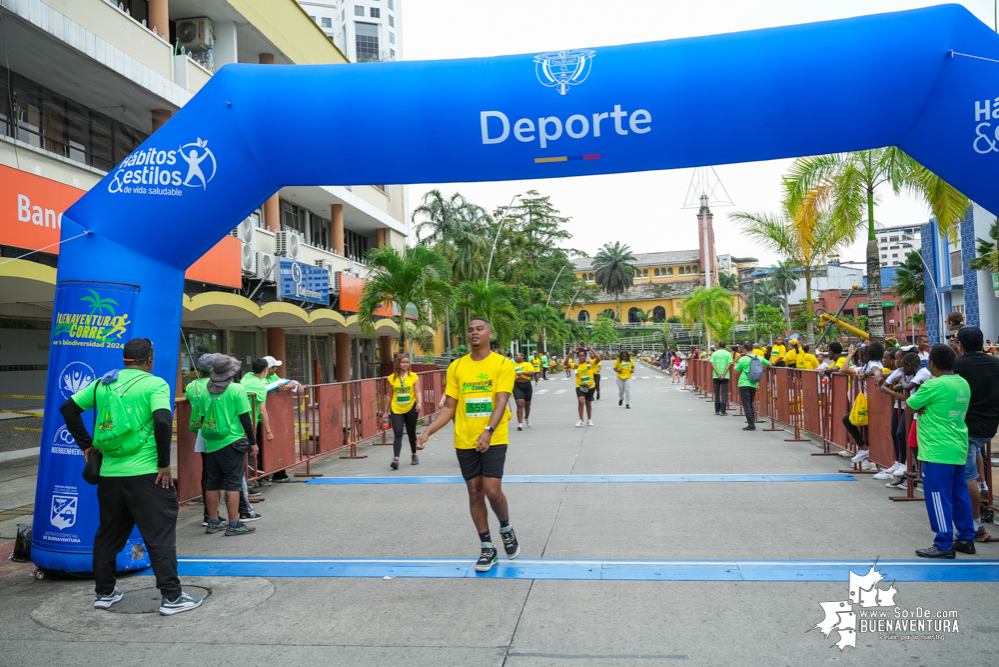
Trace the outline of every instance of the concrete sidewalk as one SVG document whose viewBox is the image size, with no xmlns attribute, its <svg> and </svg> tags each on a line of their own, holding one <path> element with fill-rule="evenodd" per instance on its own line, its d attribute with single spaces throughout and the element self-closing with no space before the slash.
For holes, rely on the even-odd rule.
<svg viewBox="0 0 999 667">
<path fill-rule="evenodd" d="M 10 665 L 71 665 L 93 662 L 160 664 L 194 661 L 215 665 L 299 664 L 314 660 L 330 665 L 647 665 L 800 664 L 836 660 L 854 664 L 882 661 L 984 663 L 999 653 L 999 583 L 897 582 L 895 602 L 900 608 L 957 611 L 960 629 L 941 640 L 888 641 L 873 633 L 858 634 L 857 648 L 831 649 L 838 637 L 808 630 L 824 619 L 819 602 L 847 600 L 847 582 L 623 581 L 470 578 L 184 577 L 185 586 L 207 587 L 212 593 L 201 610 L 173 618 L 93 611 L 92 582 L 49 579 L 35 582 L 24 572 L 0 580 L 0 642 L 0 656 Z M 915 560 L 913 552 L 932 541 L 923 503 L 891 503 L 884 483 L 860 475 L 856 482 L 510 484 L 505 486 L 524 559 L 743 560 Z M 714 416 L 711 404 L 672 385 L 663 373 L 643 367 L 633 383 L 631 411 L 618 407 L 610 364 L 605 364 L 603 400 L 595 403 L 593 427 L 577 428 L 573 384 L 561 378 L 542 383 L 535 391 L 531 429 L 512 432 L 506 471 L 512 475 L 553 475 L 758 473 L 817 474 L 848 467 L 842 458 L 810 457 L 814 444 L 785 442 L 786 433 L 743 433 L 744 419 Z M 461 484 L 363 485 L 310 485 L 291 483 L 267 487 L 255 535 L 231 539 L 203 533 L 200 505 L 184 509 L 178 527 L 179 554 L 186 557 L 431 558 L 475 559 L 479 543 L 468 514 L 466 492 Z M 328 476 L 458 475 L 449 426 L 431 439 L 418 467 L 409 465 L 406 445 L 399 472 L 390 471 L 391 447 L 363 447 L 367 460 L 327 459 L 317 469 Z M 17 478 L 0 463 L 0 500 L 7 504 L 23 500 L 6 485 Z M 960 561 L 999 559 L 999 545 L 981 544 L 977 556 L 959 555 Z M 134 592 L 154 585 L 151 575 L 123 578 L 121 589 Z"/>
</svg>

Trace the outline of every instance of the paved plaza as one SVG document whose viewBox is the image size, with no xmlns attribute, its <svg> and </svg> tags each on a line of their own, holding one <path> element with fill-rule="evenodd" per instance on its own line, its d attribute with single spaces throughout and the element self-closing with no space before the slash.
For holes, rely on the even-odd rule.
<svg viewBox="0 0 999 667">
<path fill-rule="evenodd" d="M 634 380 L 631 411 L 618 406 L 610 364 L 604 364 L 604 398 L 595 404 L 593 427 L 577 428 L 573 384 L 559 375 L 535 389 L 531 429 L 512 431 L 506 473 L 520 478 L 504 485 L 523 554 L 482 577 L 471 571 L 480 546 L 468 514 L 464 484 L 438 478 L 416 483 L 287 483 L 266 488 L 255 535 L 232 538 L 203 533 L 200 505 L 184 507 L 177 530 L 184 587 L 211 591 L 202 609 L 175 617 L 94 611 L 92 580 L 30 579 L 30 570 L 0 571 L 0 654 L 5 665 L 162 664 L 250 665 L 283 664 L 366 665 L 800 665 L 833 662 L 848 664 L 989 664 L 999 651 L 999 546 L 979 544 L 977 554 L 953 562 L 919 561 L 912 552 L 932 542 L 923 503 L 892 503 L 882 481 L 836 474 L 850 464 L 840 457 L 812 457 L 813 443 L 786 442 L 787 432 L 742 432 L 742 417 L 715 417 L 710 403 L 671 384 L 663 374 L 645 366 Z M 822 602 L 848 600 L 849 570 L 863 576 L 878 558 L 899 610 L 956 611 L 959 630 L 936 639 L 884 640 L 889 633 L 857 632 L 855 648 L 838 649 L 836 629 L 827 637 L 812 627 L 824 620 Z M 329 459 L 314 468 L 328 478 L 454 477 L 459 474 L 448 427 L 432 437 L 418 467 L 409 465 L 405 447 L 399 472 L 389 471 L 391 448 L 366 446 L 363 460 Z M 12 461 L 0 464 L 0 511 L 33 502 L 33 463 Z M 152 576 L 136 575 L 119 581 L 135 611 L 155 595 Z M 586 483 L 538 476 L 602 476 Z M 16 521 L 6 518 L 0 536 L 12 536 Z M 724 475 L 765 476 L 739 482 Z M 695 477 L 621 478 L 617 475 Z"/>
</svg>

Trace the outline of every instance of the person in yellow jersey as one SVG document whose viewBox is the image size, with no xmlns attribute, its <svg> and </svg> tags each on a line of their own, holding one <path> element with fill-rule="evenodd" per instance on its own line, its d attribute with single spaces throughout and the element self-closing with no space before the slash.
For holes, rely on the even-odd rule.
<svg viewBox="0 0 999 667">
<path fill-rule="evenodd" d="M 628 352 L 623 350 L 615 362 L 614 367 L 617 377 L 617 385 L 619 393 L 619 407 L 624 403 L 626 408 L 630 410 L 630 396 L 631 380 L 634 370 L 634 364 Z"/>
<path fill-rule="evenodd" d="M 601 385 L 600 381 L 601 375 L 601 365 L 600 361 L 596 360 L 596 352 L 591 352 L 589 356 L 589 363 L 593 366 L 595 387 L 595 400 L 600 400 L 601 390 Z"/>
<path fill-rule="evenodd" d="M 530 416 L 533 387 L 532 383 L 535 373 L 535 369 L 531 362 L 525 360 L 523 354 L 518 353 L 514 359 L 515 377 L 513 394 L 516 402 L 517 410 L 517 431 L 522 431 L 525 425 L 530 427 Z"/>
<path fill-rule="evenodd" d="M 807 344 L 802 344 L 798 355 L 797 366 L 799 369 L 810 370 L 817 370 L 819 363 L 815 355 L 810 352 L 811 347 Z"/>
<path fill-rule="evenodd" d="M 771 351 L 770 363 L 776 367 L 785 367 L 785 362 L 784 358 L 788 349 L 784 344 L 784 340 L 783 336 L 777 336 L 775 344 L 772 346 Z"/>
<path fill-rule="evenodd" d="M 800 352 L 799 343 L 797 334 L 794 334 L 787 339 L 787 349 L 783 359 L 785 367 L 793 368 L 797 368 L 797 364 Z"/>
<path fill-rule="evenodd" d="M 529 361 L 534 369 L 534 378 L 535 386 L 539 385 L 541 374 L 540 367 L 540 357 L 536 351 Z"/>
<path fill-rule="evenodd" d="M 411 465 L 419 465 L 416 443 L 417 435 L 417 422 L 422 406 L 422 385 L 419 376 L 411 370 L 411 362 L 408 354 L 402 353 L 396 355 L 393 361 L 394 372 L 386 378 L 386 391 L 382 421 L 387 423 L 390 419 L 394 434 L 393 451 L 394 458 L 390 464 L 391 469 L 398 470 L 404 431 L 408 433 L 411 452 Z"/>
<path fill-rule="evenodd" d="M 477 572 L 487 572 L 498 562 L 498 553 L 491 540 L 486 503 L 486 498 L 500 522 L 500 533 L 507 557 L 512 560 L 520 554 L 520 546 L 509 520 L 508 504 L 501 485 L 509 438 L 507 403 L 514 389 L 515 369 L 512 360 L 489 351 L 493 330 L 488 320 L 477 316 L 468 323 L 467 336 L 472 351 L 451 364 L 447 370 L 446 397 L 444 406 L 439 415 L 417 440 L 417 449 L 422 450 L 430 436 L 455 418 L 454 442 L 461 471 L 467 487 L 471 516 L 481 541 L 481 553 L 475 567 Z"/>
<path fill-rule="evenodd" d="M 576 391 L 579 418 L 576 427 L 592 426 L 592 402 L 594 398 L 596 383 L 594 376 L 594 367 L 600 363 L 601 358 L 591 346 L 588 351 L 592 354 L 592 359 L 588 359 L 587 350 L 578 348 L 566 356 L 565 360 L 566 368 L 574 370 L 576 378 Z M 584 423 L 584 408 L 585 407 L 586 420 Z"/>
</svg>

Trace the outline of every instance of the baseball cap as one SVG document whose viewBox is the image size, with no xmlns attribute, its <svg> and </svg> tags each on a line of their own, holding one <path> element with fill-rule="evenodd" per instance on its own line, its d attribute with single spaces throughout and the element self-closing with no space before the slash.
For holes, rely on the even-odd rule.
<svg viewBox="0 0 999 667">
<path fill-rule="evenodd" d="M 262 357 L 268 362 L 269 367 L 277 367 L 283 365 L 283 362 L 278 360 L 271 356 L 266 356 Z"/>
<path fill-rule="evenodd" d="M 979 327 L 971 325 L 962 327 L 958 332 L 957 337 L 958 341 L 966 348 L 982 348 L 984 339 L 983 333 Z"/>
</svg>

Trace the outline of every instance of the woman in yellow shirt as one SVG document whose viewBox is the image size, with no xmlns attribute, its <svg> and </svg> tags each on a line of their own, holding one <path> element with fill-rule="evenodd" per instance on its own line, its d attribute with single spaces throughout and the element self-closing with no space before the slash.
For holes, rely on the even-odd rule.
<svg viewBox="0 0 999 667">
<path fill-rule="evenodd" d="M 529 421 L 533 391 L 532 381 L 535 373 L 535 368 L 531 362 L 526 361 L 522 353 L 518 353 L 515 357 L 514 363 L 515 373 L 513 395 L 516 401 L 518 423 L 517 430 L 522 432 L 524 425 L 531 426 Z"/>
<path fill-rule="evenodd" d="M 594 366 L 600 363 L 600 357 L 591 346 L 589 350 L 594 358 L 588 362 L 586 349 L 578 349 L 570 352 L 565 359 L 566 369 L 574 369 L 576 373 L 576 391 L 579 420 L 576 424 L 577 427 L 592 426 L 592 403 L 595 391 Z M 586 420 L 584 423 L 584 405 L 586 414 Z M 575 354 L 575 363 L 572 359 Z"/>
<path fill-rule="evenodd" d="M 627 409 L 630 409 L 630 394 L 631 380 L 634 369 L 634 365 L 628 352 L 622 351 L 614 365 L 614 369 L 617 375 L 617 385 L 619 392 L 619 408 L 624 402 Z"/>
<path fill-rule="evenodd" d="M 408 434 L 412 454 L 411 465 L 417 465 L 419 461 L 416 451 L 417 436 L 416 431 L 418 417 L 422 403 L 422 386 L 418 375 L 410 371 L 411 364 L 408 354 L 397 354 L 394 359 L 394 372 L 386 378 L 386 392 L 383 404 L 385 406 L 382 418 L 383 423 L 387 423 L 390 418 L 394 433 L 394 441 L 393 445 L 394 457 L 390 466 L 393 470 L 398 469 L 404 428 Z"/>
</svg>

